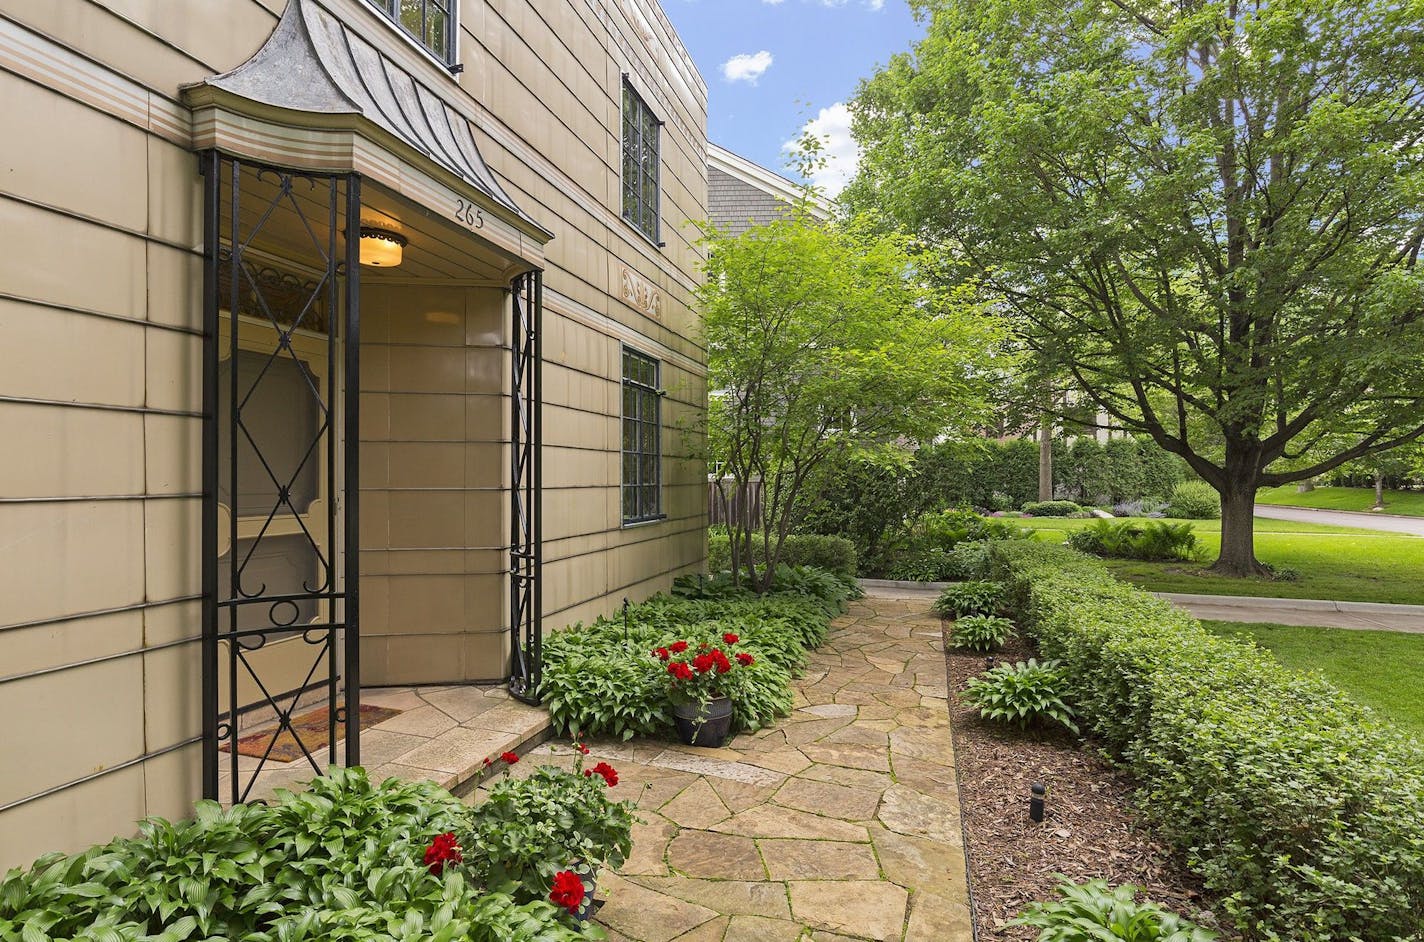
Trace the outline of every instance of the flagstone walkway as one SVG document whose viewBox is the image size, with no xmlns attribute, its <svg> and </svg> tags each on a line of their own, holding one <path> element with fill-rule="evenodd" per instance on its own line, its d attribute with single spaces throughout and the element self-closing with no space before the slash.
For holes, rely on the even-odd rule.
<svg viewBox="0 0 1424 942">
<path fill-rule="evenodd" d="M 770 730 L 739 736 L 724 749 L 698 749 L 660 741 L 590 743 L 594 755 L 614 764 L 622 780 L 614 793 L 639 802 L 632 857 L 617 874 L 603 873 L 597 894 L 608 901 L 597 916 L 614 942 L 836 942 L 840 940 L 895 940 L 899 942 L 970 942 L 972 934 L 948 708 L 941 628 L 924 601 L 866 598 L 839 620 L 797 684 L 796 712 Z M 569 746 L 548 745 L 535 750 L 533 761 L 571 761 Z"/>
</svg>

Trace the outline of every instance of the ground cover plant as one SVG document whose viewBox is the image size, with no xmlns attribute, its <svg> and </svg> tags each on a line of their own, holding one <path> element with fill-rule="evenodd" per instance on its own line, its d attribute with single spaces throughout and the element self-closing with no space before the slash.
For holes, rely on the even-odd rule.
<svg viewBox="0 0 1424 942">
<path fill-rule="evenodd" d="M 994 574 L 1008 583 L 1008 599 L 1020 625 L 1034 637 L 1043 656 L 1060 662 L 1067 695 L 1083 728 L 1135 777 L 1138 809 L 1221 898 L 1222 917 L 1250 939 L 1383 940 L 1416 938 L 1424 929 L 1424 746 L 1319 678 L 1285 669 L 1264 651 L 1213 635 L 1183 611 L 1112 578 L 1104 564 L 1061 546 L 1005 542 L 994 547 Z"/>
<path fill-rule="evenodd" d="M 964 698 L 983 718 L 1016 726 L 1020 730 L 1055 722 L 1076 733 L 1078 728 L 1074 721 L 1074 712 L 1063 699 L 1066 683 L 1057 661 L 1039 662 L 1032 657 L 1026 661 L 997 665 L 968 683 Z"/>
<path fill-rule="evenodd" d="M 1253 642 L 1291 669 L 1318 671 L 1331 683 L 1424 742 L 1424 635 L 1382 630 L 1350 630 L 1328 627 L 1309 627 L 1279 624 L 1206 621 L 1203 626 L 1220 636 Z"/>
<path fill-rule="evenodd" d="M 1257 503 L 1317 509 L 1368 512 L 1375 506 L 1375 491 L 1371 487 L 1318 486 L 1301 494 L 1294 485 L 1263 489 L 1257 495 Z M 1385 490 L 1383 513 L 1410 516 L 1424 516 L 1424 491 Z"/>
<path fill-rule="evenodd" d="M 1195 557 L 1198 547 L 1193 524 L 1184 522 L 1123 520 L 1099 519 L 1083 528 L 1070 532 L 1065 542 L 1080 551 L 1103 557 L 1148 560 L 1189 560 Z"/>
<path fill-rule="evenodd" d="M 489 812 L 467 807 L 433 782 L 370 782 L 362 769 L 331 769 L 300 794 L 279 790 L 274 805 L 237 805 L 227 810 L 212 802 L 198 802 L 193 819 L 176 822 L 150 818 L 135 838 L 121 838 L 76 855 L 48 854 L 26 870 L 11 870 L 0 884 L 0 939 L 33 942 L 76 938 L 96 942 L 229 942 L 306 942 L 310 940 L 472 942 L 567 942 L 592 936 L 570 917 L 572 888 L 552 899 L 553 882 L 577 856 L 590 863 L 617 860 L 626 847 L 631 812 L 589 782 L 578 795 L 585 819 L 603 822 L 599 833 L 581 832 L 543 806 L 529 807 L 530 823 L 547 832 L 540 878 L 523 881 L 495 879 L 478 862 L 495 852 L 485 841 Z"/>
<path fill-rule="evenodd" d="M 967 615 L 954 620 L 950 627 L 950 637 L 952 645 L 957 648 L 984 653 L 995 650 L 1006 640 L 1014 635 L 1013 624 L 1009 619 L 993 615 Z"/>
<path fill-rule="evenodd" d="M 1002 583 L 986 580 L 972 580 L 948 586 L 941 593 L 932 606 L 935 612 L 946 618 L 956 618 L 966 616 L 998 613 L 1003 603 L 1004 589 Z"/>
<path fill-rule="evenodd" d="M 1138 887 L 1128 884 L 1110 888 L 1104 880 L 1093 880 L 1080 885 L 1062 877 L 1058 890 L 1059 900 L 1032 904 L 1013 924 L 1042 929 L 1037 942 L 1102 942 L 1107 939 L 1125 942 L 1211 942 L 1218 937 L 1216 933 L 1198 927 L 1149 901 L 1137 902 Z"/>
<path fill-rule="evenodd" d="M 1424 604 L 1424 538 L 1304 522 L 1261 519 L 1257 520 L 1257 558 L 1277 571 L 1292 574 L 1292 578 L 1227 578 L 1216 575 L 1204 563 L 1182 561 L 1158 562 L 1112 559 L 1105 564 L 1115 575 L 1150 591 L 1165 592 Z M 1091 521 L 1057 518 L 1025 518 L 1014 522 L 1037 531 L 1045 542 L 1062 541 L 1070 531 L 1091 525 Z M 1195 521 L 1195 532 L 1205 554 L 1210 558 L 1220 537 L 1220 521 Z"/>
<path fill-rule="evenodd" d="M 737 663 L 738 681 L 727 691 L 732 701 L 734 730 L 756 730 L 789 713 L 792 706 L 791 676 L 804 666 L 807 652 L 823 643 L 830 621 L 843 610 L 852 591 L 843 580 L 818 568 L 780 566 L 769 593 L 761 594 L 731 584 L 728 577 L 682 577 L 671 595 L 660 595 L 609 616 L 553 633 L 544 639 L 540 695 L 555 727 L 583 735 L 601 734 L 624 738 L 664 733 L 672 728 L 672 703 L 666 678 L 671 660 L 684 661 L 697 655 L 699 647 L 726 648 L 726 635 L 737 635 L 736 651 L 747 655 L 750 663 Z M 678 657 L 663 660 L 661 650 Z"/>
</svg>

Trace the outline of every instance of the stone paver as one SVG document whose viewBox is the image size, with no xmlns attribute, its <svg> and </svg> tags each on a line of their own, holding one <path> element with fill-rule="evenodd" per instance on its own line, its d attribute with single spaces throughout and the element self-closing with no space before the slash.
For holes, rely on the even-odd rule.
<svg viewBox="0 0 1424 942">
<path fill-rule="evenodd" d="M 599 895 L 609 901 L 597 915 L 611 939 L 632 942 L 968 942 L 972 939 L 940 626 L 921 599 L 866 598 L 839 620 L 797 684 L 796 711 L 773 729 L 739 736 L 722 750 L 691 749 L 663 742 L 591 743 L 594 758 L 615 764 L 622 779 L 616 792 L 639 803 L 633 855 L 619 873 L 600 876 Z M 545 747 L 538 761 L 567 761 L 567 747 Z"/>
</svg>

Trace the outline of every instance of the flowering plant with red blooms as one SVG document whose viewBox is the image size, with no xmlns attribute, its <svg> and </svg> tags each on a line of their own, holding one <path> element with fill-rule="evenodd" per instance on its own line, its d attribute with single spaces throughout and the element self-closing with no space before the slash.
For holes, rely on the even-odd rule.
<svg viewBox="0 0 1424 942">
<path fill-rule="evenodd" d="M 613 787 L 617 785 L 619 780 L 616 770 L 605 762 L 599 761 L 592 769 L 584 770 L 585 777 L 600 776 L 608 787 Z"/>
<path fill-rule="evenodd" d="M 572 871 L 565 870 L 557 873 L 553 879 L 549 899 L 555 904 L 565 908 L 572 914 L 577 913 L 583 902 L 585 895 L 585 889 L 581 878 Z"/>
<path fill-rule="evenodd" d="M 446 865 L 463 863 L 463 857 L 462 850 L 454 833 L 448 832 L 436 836 L 425 851 L 423 861 L 432 875 L 440 876 Z"/>
<path fill-rule="evenodd" d="M 697 645 L 695 654 L 688 660 L 668 659 L 665 676 L 670 699 L 676 704 L 704 703 L 731 695 L 738 685 L 735 669 L 739 666 L 745 667 L 754 662 L 750 655 L 739 651 L 734 659 L 722 648 L 705 642 Z M 691 646 L 690 642 L 679 640 L 665 649 L 671 654 L 687 651 Z M 723 635 L 723 641 L 732 644 L 741 640 L 738 635 L 729 632 Z"/>
<path fill-rule="evenodd" d="M 670 659 L 670 652 L 668 648 L 664 647 L 659 647 L 651 653 L 660 660 L 665 662 Z"/>
<path fill-rule="evenodd" d="M 500 758 L 510 766 L 519 762 L 520 758 L 515 752 L 507 751 L 501 754 Z"/>
</svg>

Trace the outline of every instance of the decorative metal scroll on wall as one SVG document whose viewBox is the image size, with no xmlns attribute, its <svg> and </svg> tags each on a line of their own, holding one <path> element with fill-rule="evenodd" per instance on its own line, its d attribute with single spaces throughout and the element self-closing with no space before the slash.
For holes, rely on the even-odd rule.
<svg viewBox="0 0 1424 942">
<path fill-rule="evenodd" d="M 328 763 L 359 764 L 358 444 L 359 246 L 344 234 L 360 225 L 360 179 L 355 174 L 325 175 L 294 172 L 207 152 L 199 156 L 204 177 L 205 254 L 204 259 L 203 612 L 202 679 L 204 796 L 234 803 L 253 799 L 263 773 L 295 768 L 320 773 Z"/>
<path fill-rule="evenodd" d="M 541 575 L 542 517 L 541 419 L 542 405 L 540 344 L 542 331 L 542 274 L 534 272 L 518 276 L 513 283 L 511 472 L 510 603 L 512 657 L 510 689 L 515 696 L 531 702 L 536 696 L 540 677 L 542 596 Z"/>
</svg>

